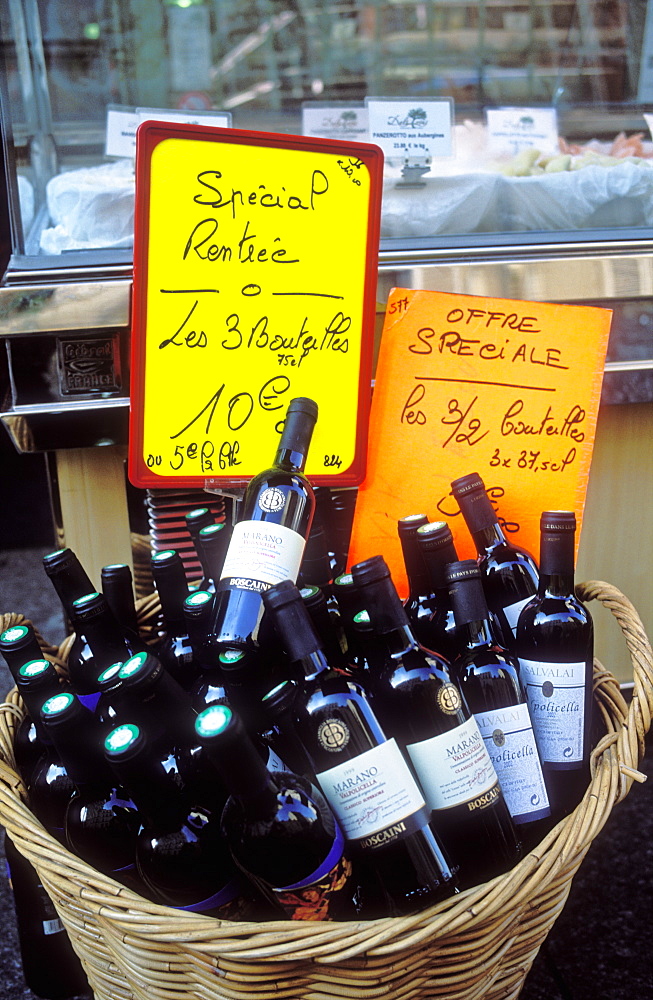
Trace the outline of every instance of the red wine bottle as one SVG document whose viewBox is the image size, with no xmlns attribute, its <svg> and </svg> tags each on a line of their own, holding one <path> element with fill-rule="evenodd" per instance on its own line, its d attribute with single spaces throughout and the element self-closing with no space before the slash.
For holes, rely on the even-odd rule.
<svg viewBox="0 0 653 1000">
<path fill-rule="evenodd" d="M 25 984 L 32 993 L 44 1000 L 68 1000 L 73 997 L 92 997 L 92 993 L 80 961 L 71 944 L 65 928 L 37 872 L 15 846 L 5 832 L 5 854 L 7 869 L 13 897 L 20 954 Z"/>
<path fill-rule="evenodd" d="M 104 739 L 104 750 L 106 759 L 138 808 L 143 823 L 135 844 L 136 865 L 145 887 L 142 893 L 154 902 L 228 919 L 237 919 L 243 911 L 243 887 L 229 853 L 228 847 L 220 830 L 220 815 L 193 803 L 185 787 L 162 765 L 157 748 L 149 744 L 146 731 L 135 723 L 116 726 Z"/>
<path fill-rule="evenodd" d="M 476 472 L 452 481 L 452 490 L 476 547 L 488 606 L 497 621 L 502 645 L 507 649 L 513 649 L 517 620 L 523 607 L 538 590 L 538 568 L 533 556 L 524 549 L 509 541 L 480 476 Z"/>
<path fill-rule="evenodd" d="M 170 674 L 186 689 L 190 688 L 196 678 L 198 671 L 184 613 L 184 602 L 189 593 L 183 561 L 179 552 L 172 548 L 154 553 L 151 559 L 151 565 L 154 584 L 159 596 L 161 611 L 160 619 L 162 628 L 159 639 L 154 648 L 156 654 Z"/>
<path fill-rule="evenodd" d="M 259 631 L 264 608 L 261 596 L 269 587 L 283 580 L 296 581 L 313 516 L 316 501 L 313 489 L 303 472 L 317 415 L 317 405 L 313 400 L 299 397 L 290 401 L 283 429 L 273 465 L 255 476 L 248 485 L 242 503 L 242 516 L 233 529 L 220 580 L 217 585 L 213 618 L 207 640 L 208 647 L 218 652 L 225 647 L 258 648 Z"/>
<path fill-rule="evenodd" d="M 200 545 L 199 534 L 202 529 L 215 523 L 214 515 L 207 506 L 192 509 L 185 516 L 185 522 L 193 543 L 194 549 L 202 570 L 202 577 L 194 585 L 199 589 L 206 590 L 212 588 L 213 584 L 209 567 L 207 563 L 204 551 Z"/>
<path fill-rule="evenodd" d="M 578 804 L 589 782 L 590 735 L 592 719 L 593 647 L 593 623 L 590 613 L 574 592 L 575 544 L 576 517 L 572 511 L 549 511 L 541 515 L 540 581 L 537 594 L 523 609 L 518 620 L 516 643 L 522 682 L 525 687 L 554 817 L 558 819 L 570 812 Z"/>
<path fill-rule="evenodd" d="M 135 840 L 142 822 L 134 805 L 118 784 L 103 756 L 101 726 L 97 717 L 70 692 L 61 692 L 46 701 L 41 710 L 41 718 L 48 731 L 57 754 L 74 786 L 74 792 L 67 805 L 64 818 L 65 841 L 68 848 L 95 868 L 137 892 L 143 887 L 134 865 Z"/>
<path fill-rule="evenodd" d="M 52 741 L 40 718 L 40 710 L 45 701 L 63 689 L 63 684 L 52 662 L 45 659 L 34 659 L 23 664 L 18 671 L 16 679 L 17 685 L 28 712 L 16 735 L 14 750 L 17 768 L 28 788 L 37 765 L 44 754 L 48 753 L 52 747 Z"/>
<path fill-rule="evenodd" d="M 521 857 L 521 845 L 500 787 L 496 773 L 471 710 L 451 675 L 448 661 L 417 642 L 383 556 L 375 556 L 352 567 L 352 573 L 363 595 L 372 624 L 386 645 L 386 662 L 374 679 L 374 705 L 384 726 L 409 756 L 430 809 L 431 824 L 458 873 L 459 885 L 467 887 L 489 879 L 513 866 Z"/>
<path fill-rule="evenodd" d="M 417 537 L 418 528 L 429 524 L 426 514 L 413 514 L 398 519 L 397 526 L 408 583 L 408 596 L 403 603 L 416 638 L 421 642 L 426 643 L 426 634 L 427 624 L 435 608 L 435 596 L 431 582 Z"/>
<path fill-rule="evenodd" d="M 352 866 L 346 854 L 344 837 L 323 795 L 305 779 L 289 771 L 269 772 L 239 717 L 226 705 L 215 705 L 201 712 L 195 723 L 196 734 L 230 793 L 222 815 L 222 831 L 238 868 L 279 913 L 280 918 L 299 920 L 345 919 L 354 917 Z"/>
<path fill-rule="evenodd" d="M 455 892 L 455 881 L 444 854 L 429 825 L 424 798 L 395 740 L 387 737 L 372 708 L 365 689 L 348 673 L 331 667 L 297 588 L 288 580 L 268 589 L 263 598 L 291 662 L 301 666 L 305 684 L 295 703 L 295 728 L 312 762 L 315 776 L 353 851 L 373 877 L 366 881 L 366 901 L 363 910 L 371 915 L 398 915 L 412 913 Z"/>
<path fill-rule="evenodd" d="M 430 585 L 433 595 L 431 616 L 422 626 L 424 637 L 422 641 L 427 648 L 436 650 L 450 661 L 457 654 L 456 627 L 445 575 L 446 565 L 458 559 L 452 532 L 447 522 L 433 522 L 417 528 L 416 537 L 430 580 Z"/>
<path fill-rule="evenodd" d="M 494 636 L 478 566 L 474 559 L 449 563 L 446 573 L 461 651 L 451 667 L 461 690 L 473 712 L 498 777 L 508 807 L 521 837 L 530 846 L 539 840 L 544 833 L 551 810 L 526 698 L 519 679 L 519 669 L 516 659 L 499 645 Z"/>
<path fill-rule="evenodd" d="M 92 592 L 73 601 L 71 609 L 72 623 L 77 635 L 68 659 L 68 665 L 71 687 L 85 705 L 94 711 L 100 695 L 97 682 L 100 673 L 118 660 L 125 660 L 135 653 L 147 649 L 144 641 L 138 636 L 127 632 L 120 626 L 102 593 Z M 90 650 L 90 656 L 86 655 L 85 649 Z"/>
<path fill-rule="evenodd" d="M 204 526 L 199 530 L 197 538 L 197 546 L 202 555 L 203 565 L 205 566 L 206 576 L 199 588 L 213 594 L 221 577 L 231 533 L 226 521 L 221 521 Z"/>
<path fill-rule="evenodd" d="M 136 639 L 140 636 L 134 594 L 132 573 L 129 565 L 124 563 L 116 563 L 103 566 L 101 570 L 101 589 L 111 610 L 122 629 Z"/>
</svg>

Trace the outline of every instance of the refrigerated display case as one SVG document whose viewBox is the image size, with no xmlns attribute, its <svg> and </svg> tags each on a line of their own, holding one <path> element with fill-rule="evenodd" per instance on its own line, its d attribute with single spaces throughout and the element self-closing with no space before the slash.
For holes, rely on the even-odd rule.
<svg viewBox="0 0 653 1000">
<path fill-rule="evenodd" d="M 305 107 L 324 107 L 325 118 L 365 122 L 366 99 L 404 99 L 417 117 L 426 101 L 447 100 L 451 109 L 451 149 L 445 156 L 427 156 L 404 142 L 385 163 L 378 284 L 379 320 L 391 286 L 533 300 L 608 305 L 614 314 L 578 573 L 610 580 L 636 598 L 651 626 L 649 509 L 651 492 L 650 432 L 653 371 L 653 4 L 640 0 L 476 0 L 384 0 L 252 0 L 9 0 L 0 11 L 2 66 L 0 81 L 3 170 L 0 218 L 2 349 L 0 418 L 15 449 L 46 454 L 61 529 L 68 542 L 90 547 L 90 519 L 128 523 L 123 469 L 129 401 L 129 329 L 135 166 L 108 128 L 110 111 L 133 123 L 154 114 L 226 115 L 234 128 L 300 134 Z M 605 634 L 607 655 L 621 656 L 618 641 Z M 80 479 L 94 483 L 93 496 L 79 496 Z M 80 503 L 90 511 L 88 525 L 80 528 Z M 548 116 L 548 132 L 536 128 L 542 112 Z M 503 113 L 511 128 L 497 127 Z"/>
</svg>

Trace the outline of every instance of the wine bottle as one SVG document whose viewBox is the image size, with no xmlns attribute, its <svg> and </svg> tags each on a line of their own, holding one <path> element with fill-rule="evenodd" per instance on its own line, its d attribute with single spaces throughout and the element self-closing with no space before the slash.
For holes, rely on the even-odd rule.
<svg viewBox="0 0 653 1000">
<path fill-rule="evenodd" d="M 101 590 L 111 610 L 123 631 L 137 640 L 139 637 L 139 629 L 134 595 L 132 574 L 130 566 L 124 563 L 116 563 L 103 566 L 101 570 Z"/>
<path fill-rule="evenodd" d="M 43 653 L 31 623 L 22 623 L 9 627 L 0 634 L 0 650 L 15 682 L 18 686 L 21 667 L 33 660 L 41 659 Z M 20 722 L 14 738 L 14 756 L 17 769 L 26 785 L 28 785 L 34 768 L 43 752 L 42 733 L 38 733 L 28 706 L 27 713 Z M 41 705 L 36 710 L 37 716 Z"/>
<path fill-rule="evenodd" d="M 73 601 L 86 594 L 95 591 L 95 587 L 77 556 L 70 548 L 66 547 L 47 554 L 43 557 L 43 564 L 46 574 L 50 580 L 60 600 L 65 614 L 70 618 Z"/>
<path fill-rule="evenodd" d="M 161 607 L 159 639 L 154 647 L 155 653 L 172 676 L 185 688 L 192 686 L 198 674 L 198 670 L 184 612 L 184 601 L 190 595 L 183 562 L 178 551 L 171 549 L 165 549 L 152 554 L 151 565 L 154 584 L 158 594 Z"/>
<path fill-rule="evenodd" d="M 348 647 L 346 635 L 342 624 L 339 611 L 334 602 L 330 605 L 324 591 L 316 586 L 302 586 L 300 590 L 301 595 L 315 628 L 323 643 L 326 655 L 332 665 L 346 667 L 348 662 Z"/>
<path fill-rule="evenodd" d="M 348 647 L 348 655 L 350 659 L 356 654 L 356 647 L 357 635 L 352 623 L 355 617 L 359 612 L 364 610 L 358 589 L 355 584 L 351 573 L 344 573 L 337 576 L 333 583 L 333 592 L 338 608 Z"/>
<path fill-rule="evenodd" d="M 449 662 L 457 655 L 458 649 L 455 622 L 445 575 L 447 563 L 456 562 L 458 558 L 451 529 L 446 522 L 434 522 L 417 528 L 416 536 L 430 580 L 430 585 L 433 596 L 431 617 L 422 624 L 424 636 L 423 643 L 427 648 L 438 650 Z"/>
<path fill-rule="evenodd" d="M 244 650 L 225 650 L 219 655 L 218 663 L 210 662 L 204 664 L 199 675 L 189 693 L 192 708 L 194 712 L 198 713 L 213 704 L 218 703 L 228 704 L 229 700 L 222 667 L 225 662 L 229 662 L 230 656 L 239 661 L 247 656 Z"/>
<path fill-rule="evenodd" d="M 5 629 L 0 635 L 0 650 L 16 684 L 18 680 L 18 673 L 21 666 L 31 660 L 40 659 L 43 654 L 39 643 L 33 628 L 30 623 L 21 623 Z"/>
<path fill-rule="evenodd" d="M 5 833 L 5 855 L 15 912 L 20 954 L 25 984 L 30 991 L 44 1000 L 69 1000 L 73 997 L 93 997 L 80 961 L 71 944 L 65 928 L 35 869 L 18 850 L 9 836 Z"/>
<path fill-rule="evenodd" d="M 520 682 L 517 660 L 498 644 L 494 635 L 481 580 L 480 570 L 474 559 L 449 563 L 446 573 L 461 651 L 453 666 L 455 677 L 464 696 L 474 715 L 494 766 L 509 810 L 525 845 L 530 846 L 539 840 L 544 833 L 551 811 L 527 701 Z"/>
<path fill-rule="evenodd" d="M 522 682 L 525 688 L 555 820 L 569 813 L 580 801 L 590 779 L 589 767 L 593 672 L 593 623 L 589 611 L 574 594 L 575 546 L 576 516 L 571 511 L 548 511 L 541 514 L 540 581 L 537 594 L 523 609 L 518 622 L 516 644 Z"/>
<path fill-rule="evenodd" d="M 104 750 L 106 758 L 139 810 L 143 824 L 136 841 L 136 866 L 144 884 L 143 894 L 154 902 L 228 919 L 237 919 L 243 912 L 243 889 L 220 828 L 219 815 L 192 803 L 184 787 L 166 770 L 143 728 L 131 723 L 117 726 L 105 737 Z"/>
<path fill-rule="evenodd" d="M 14 744 L 14 750 L 17 768 L 26 786 L 29 787 L 36 767 L 43 755 L 48 753 L 52 746 L 50 737 L 40 718 L 40 710 L 46 700 L 62 690 L 62 682 L 53 664 L 45 659 L 34 659 L 23 664 L 17 674 L 17 686 L 27 709 L 28 714 L 19 727 Z"/>
<path fill-rule="evenodd" d="M 502 645 L 507 649 L 513 649 L 517 620 L 522 607 L 538 590 L 538 568 L 533 556 L 524 549 L 509 541 L 480 476 L 476 472 L 452 481 L 452 490 L 476 547 L 488 606 L 497 620 Z"/>
<path fill-rule="evenodd" d="M 314 492 L 303 471 L 317 414 L 317 406 L 313 400 L 304 398 L 290 400 L 280 441 L 272 467 L 256 475 L 247 486 L 242 504 L 242 517 L 234 526 L 220 581 L 217 586 L 214 613 L 208 638 L 209 647 L 218 651 L 225 647 L 257 648 L 263 609 L 262 594 L 269 586 L 286 579 L 296 581 L 306 540 L 310 531 L 315 505 Z"/>
<path fill-rule="evenodd" d="M 196 590 L 187 595 L 183 603 L 183 613 L 186 630 L 191 647 L 195 666 L 198 673 L 193 684 L 197 683 L 204 668 L 213 666 L 213 661 L 207 654 L 205 643 L 212 612 L 214 598 L 214 594 L 209 591 Z"/>
<path fill-rule="evenodd" d="M 150 745 L 161 749 L 163 753 L 175 754 L 180 748 L 189 746 L 194 742 L 193 725 L 194 714 L 192 710 L 190 694 L 168 673 L 156 655 L 150 652 L 143 651 L 133 655 L 122 664 L 118 674 L 121 684 L 114 698 L 119 721 L 131 721 L 146 728 Z"/>
<path fill-rule="evenodd" d="M 344 837 L 322 794 L 306 780 L 289 771 L 269 772 L 238 717 L 228 706 L 215 705 L 200 713 L 195 723 L 196 733 L 230 793 L 222 817 L 222 831 L 238 868 L 279 913 L 279 917 L 296 920 L 348 919 L 354 916 L 352 866 L 346 855 Z"/>
<path fill-rule="evenodd" d="M 74 645 L 68 660 L 68 669 L 72 688 L 86 706 L 94 710 L 99 696 L 97 678 L 104 669 L 119 660 L 125 660 L 136 653 L 147 650 L 145 642 L 138 636 L 126 632 L 122 629 L 102 593 L 93 592 L 75 600 L 72 605 L 72 622 L 76 631 L 88 646 L 92 654 L 90 658 L 78 658 L 73 657 Z"/>
<path fill-rule="evenodd" d="M 386 729 L 408 753 L 432 814 L 431 823 L 453 864 L 459 867 L 458 878 L 461 886 L 468 887 L 504 872 L 519 860 L 521 847 L 493 766 L 473 715 L 451 674 L 448 662 L 438 654 L 421 646 L 416 639 L 383 557 L 375 556 L 352 567 L 352 573 L 361 591 L 373 626 L 386 645 L 386 664 L 374 680 L 374 704 Z"/>
<path fill-rule="evenodd" d="M 282 768 L 288 769 L 301 776 L 312 780 L 314 774 L 312 762 L 297 732 L 295 721 L 295 705 L 301 689 L 295 680 L 285 680 L 263 696 L 259 714 L 261 739 L 268 748 L 272 757 L 281 761 Z"/>
<path fill-rule="evenodd" d="M 185 522 L 193 543 L 194 549 L 202 570 L 202 577 L 193 585 L 195 589 L 210 590 L 212 581 L 209 568 L 207 564 L 204 552 L 199 544 L 199 534 L 202 528 L 215 524 L 215 517 L 208 507 L 202 506 L 189 511 L 185 516 Z"/>
<path fill-rule="evenodd" d="M 454 876 L 429 825 L 424 799 L 394 739 L 388 739 L 371 707 L 364 688 L 348 674 L 330 667 L 297 588 L 288 580 L 269 589 L 262 597 L 291 661 L 302 666 L 305 682 L 295 704 L 295 727 L 313 766 L 315 777 L 354 852 L 363 862 L 363 868 L 374 875 L 366 884 L 367 898 L 363 908 L 369 915 L 399 915 L 413 912 L 455 892 Z"/>
<path fill-rule="evenodd" d="M 397 526 L 408 583 L 408 596 L 403 603 L 416 638 L 426 644 L 428 623 L 434 609 L 436 600 L 420 546 L 417 539 L 417 529 L 430 523 L 426 514 L 413 514 L 398 519 Z"/>
<path fill-rule="evenodd" d="M 118 785 L 103 756 L 101 728 L 96 716 L 70 692 L 61 692 L 46 701 L 41 710 L 41 718 L 47 729 L 57 754 L 74 786 L 74 791 L 65 809 L 64 826 L 66 847 L 96 869 L 137 892 L 141 891 L 142 885 L 135 868 L 135 840 L 141 825 L 140 817 L 134 805 Z"/>
<path fill-rule="evenodd" d="M 199 530 L 197 538 L 197 545 L 202 554 L 203 563 L 206 571 L 206 584 L 197 588 L 214 594 L 216 586 L 221 577 L 231 533 L 226 521 L 222 521 L 204 526 Z"/>
</svg>

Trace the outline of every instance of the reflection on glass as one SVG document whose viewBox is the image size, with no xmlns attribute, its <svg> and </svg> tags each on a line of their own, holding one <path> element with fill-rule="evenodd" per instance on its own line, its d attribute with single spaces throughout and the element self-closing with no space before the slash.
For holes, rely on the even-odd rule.
<svg viewBox="0 0 653 1000">
<path fill-rule="evenodd" d="M 107 109 L 166 109 L 200 115 L 211 110 L 227 113 L 234 128 L 299 134 L 303 128 L 302 109 L 324 107 L 324 120 L 345 135 L 364 117 L 366 98 L 400 98 L 407 104 L 402 137 L 387 151 L 382 233 L 384 237 L 447 237 L 474 234 L 566 232 L 649 226 L 653 223 L 653 146 L 648 109 L 653 107 L 653 14 L 644 0 L 474 0 L 391 0 L 257 0 L 248 4 L 228 0 L 9 0 L 0 11 L 4 63 L 3 114 L 15 160 L 14 202 L 20 205 L 21 250 L 29 254 L 59 254 L 74 250 L 131 247 L 133 230 L 134 163 L 130 157 L 107 155 Z M 418 139 L 432 100 L 447 98 L 451 104 L 450 151 L 433 155 Z"/>
</svg>

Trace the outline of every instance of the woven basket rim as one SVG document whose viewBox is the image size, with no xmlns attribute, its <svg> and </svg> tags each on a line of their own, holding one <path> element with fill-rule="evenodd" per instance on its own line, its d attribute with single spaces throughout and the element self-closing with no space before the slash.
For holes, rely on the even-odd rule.
<svg viewBox="0 0 653 1000">
<path fill-rule="evenodd" d="M 638 771 L 653 708 L 653 652 L 636 610 L 620 590 L 602 581 L 589 581 L 576 587 L 581 600 L 598 600 L 611 610 L 621 627 L 630 652 L 634 674 L 633 698 L 627 706 L 616 678 L 596 659 L 594 665 L 594 694 L 608 731 L 591 754 L 592 779 L 579 806 L 547 834 L 544 840 L 507 873 L 405 918 L 389 917 L 371 921 L 320 922 L 316 921 L 228 922 L 151 903 L 98 872 L 72 854 L 47 833 L 23 801 L 25 789 L 13 766 L 13 735 L 24 708 L 15 688 L 0 707 L 0 818 L 20 851 L 35 865 L 53 899 L 66 909 L 73 899 L 92 910 L 105 925 L 118 920 L 135 948 L 143 937 L 162 946 L 181 943 L 195 952 L 247 961 L 287 965 L 308 959 L 323 964 L 344 963 L 364 954 L 370 960 L 412 952 L 431 940 L 443 951 L 454 948 L 462 935 L 483 931 L 494 941 L 501 926 L 512 925 L 533 909 L 535 896 L 561 900 L 551 922 L 557 917 L 578 866 L 615 805 L 628 794 L 633 782 L 642 778 Z M 152 594 L 136 603 L 144 629 L 159 608 Z M 52 657 L 65 661 L 72 636 L 59 647 L 49 647 Z"/>
</svg>

